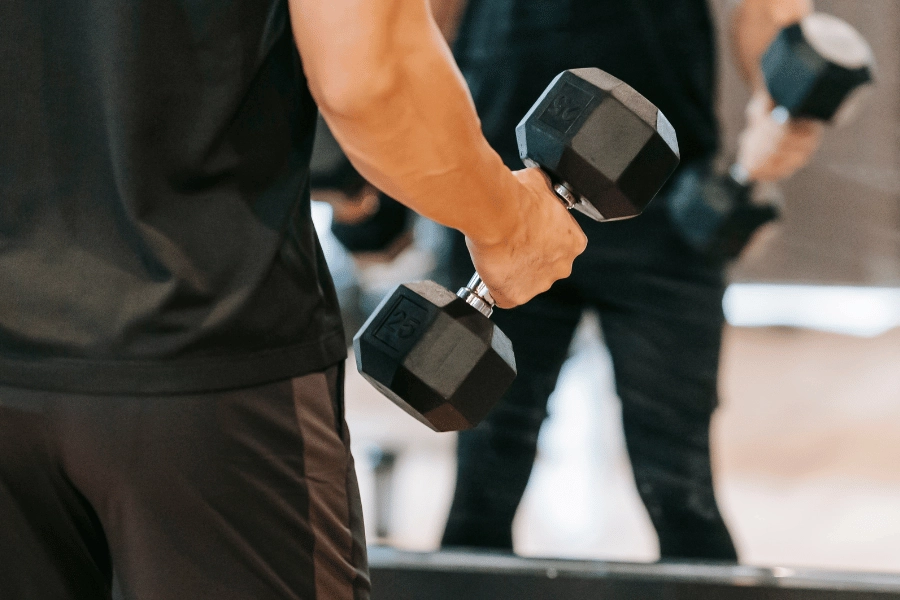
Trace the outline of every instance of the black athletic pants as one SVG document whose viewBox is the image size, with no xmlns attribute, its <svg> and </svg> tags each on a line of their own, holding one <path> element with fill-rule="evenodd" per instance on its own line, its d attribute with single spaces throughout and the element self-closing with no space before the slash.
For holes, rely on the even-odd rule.
<svg viewBox="0 0 900 600">
<path fill-rule="evenodd" d="M 572 276 L 529 303 L 513 310 L 495 312 L 495 322 L 513 342 L 519 375 L 503 400 L 476 429 L 459 434 L 457 487 L 442 544 L 512 550 L 512 520 L 531 474 L 540 426 L 547 415 L 546 408 L 583 309 L 591 306 L 599 312 L 604 338 L 612 358 L 628 450 L 638 490 L 658 534 L 662 557 L 736 561 L 735 548 L 715 502 L 709 455 L 709 425 L 717 403 L 717 374 L 723 318 L 721 302 L 724 290 L 721 264 L 706 262 L 677 239 L 658 199 L 640 218 L 624 222 L 600 224 L 579 218 L 591 241 L 585 253 L 576 260 Z M 462 278 L 470 265 L 458 259 L 463 268 L 456 276 Z"/>
<path fill-rule="evenodd" d="M 360 503 L 343 411 L 343 366 L 336 366 L 326 371 L 252 389 L 161 397 L 101 397 L 40 392 L 0 387 L 0 598 L 12 600 L 99 600 L 113 597 L 140 600 L 361 600 L 370 597 Z"/>
</svg>

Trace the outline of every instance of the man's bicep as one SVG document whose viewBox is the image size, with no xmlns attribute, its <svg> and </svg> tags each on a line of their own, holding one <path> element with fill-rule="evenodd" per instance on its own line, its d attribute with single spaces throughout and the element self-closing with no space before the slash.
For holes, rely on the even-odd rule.
<svg viewBox="0 0 900 600">
<path fill-rule="evenodd" d="M 379 87 L 390 84 L 385 79 L 385 68 L 396 58 L 398 40 L 415 29 L 416 21 L 428 16 L 424 0 L 289 0 L 289 4 L 294 37 L 302 58 L 310 89 L 321 107 L 333 106 L 337 111 L 353 106 L 358 96 L 377 94 Z"/>
</svg>

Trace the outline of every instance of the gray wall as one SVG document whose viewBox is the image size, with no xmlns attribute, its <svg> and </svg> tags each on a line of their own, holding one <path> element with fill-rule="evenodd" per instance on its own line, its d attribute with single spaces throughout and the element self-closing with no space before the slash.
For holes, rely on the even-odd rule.
<svg viewBox="0 0 900 600">
<path fill-rule="evenodd" d="M 878 66 L 878 84 L 860 115 L 850 124 L 827 132 L 821 149 L 811 164 L 781 185 L 786 201 L 782 222 L 759 238 L 732 271 L 732 280 L 899 286 L 900 282 L 900 3 L 896 0 L 817 0 L 815 9 L 836 15 L 848 21 L 868 38 L 874 49 Z M 736 0 L 711 0 L 719 26 L 721 53 L 720 114 L 723 125 L 724 156 L 733 157 L 737 135 L 743 123 L 743 108 L 748 96 L 745 86 L 735 70 L 728 45 L 728 15 Z"/>
</svg>

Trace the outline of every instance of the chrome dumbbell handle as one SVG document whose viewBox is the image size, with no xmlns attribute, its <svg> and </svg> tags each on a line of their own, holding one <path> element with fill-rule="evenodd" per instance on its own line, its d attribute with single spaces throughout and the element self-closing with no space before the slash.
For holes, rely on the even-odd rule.
<svg viewBox="0 0 900 600">
<path fill-rule="evenodd" d="M 490 317 L 495 306 L 495 302 L 488 289 L 477 272 L 476 272 L 467 285 L 458 291 L 457 295 L 481 313 L 486 317 Z"/>
<path fill-rule="evenodd" d="M 573 192 L 567 185 L 562 183 L 554 185 L 553 189 L 556 194 L 567 208 L 567 209 L 571 210 L 577 206 L 579 201 Z"/>
</svg>

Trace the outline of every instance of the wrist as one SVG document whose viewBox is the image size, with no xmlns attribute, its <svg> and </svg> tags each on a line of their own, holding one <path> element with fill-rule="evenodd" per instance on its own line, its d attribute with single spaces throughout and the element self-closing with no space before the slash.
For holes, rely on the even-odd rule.
<svg viewBox="0 0 900 600">
<path fill-rule="evenodd" d="M 513 235 L 519 220 L 520 199 L 522 195 L 521 184 L 512 172 L 502 162 L 495 153 L 488 163 L 488 168 L 481 167 L 476 170 L 481 176 L 476 178 L 481 197 L 475 203 L 479 209 L 467 215 L 466 222 L 457 228 L 477 247 L 487 248 L 504 243 Z"/>
</svg>

